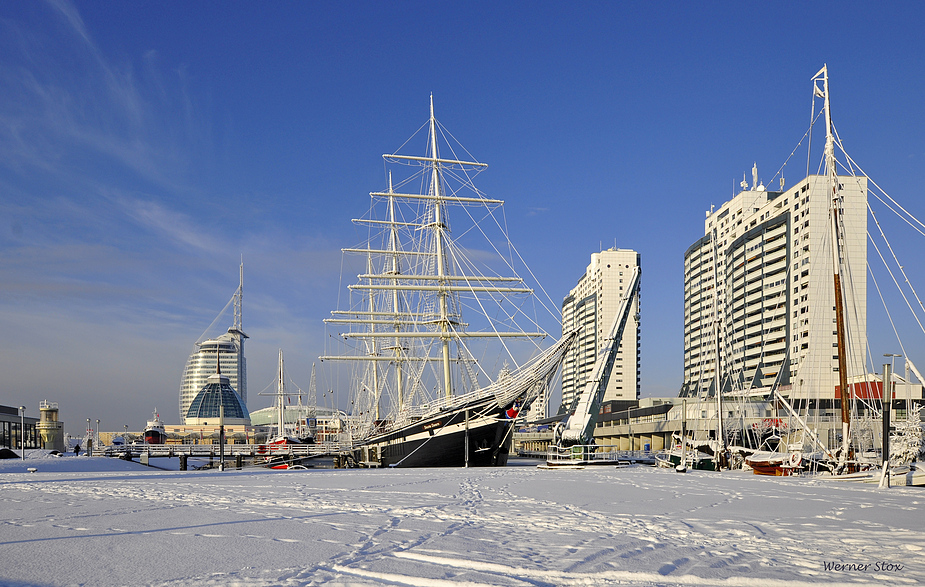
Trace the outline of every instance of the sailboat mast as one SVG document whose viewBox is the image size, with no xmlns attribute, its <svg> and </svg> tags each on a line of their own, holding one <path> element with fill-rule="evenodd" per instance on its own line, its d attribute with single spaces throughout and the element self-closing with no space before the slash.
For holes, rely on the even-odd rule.
<svg viewBox="0 0 925 587">
<path fill-rule="evenodd" d="M 840 260 L 839 219 L 840 195 L 834 151 L 834 137 L 831 123 L 830 102 L 826 64 L 813 79 L 818 79 L 822 75 L 826 132 L 825 155 L 826 172 L 830 186 L 830 225 L 832 248 L 836 322 L 836 330 L 838 355 L 839 385 L 841 400 L 842 435 L 842 448 L 840 456 L 840 468 L 849 457 L 850 437 L 850 401 L 851 393 L 847 378 L 845 328 L 843 302 L 843 290 L 840 273 Z"/>
<path fill-rule="evenodd" d="M 285 436 L 284 396 L 285 392 L 284 365 L 283 353 L 282 349 L 279 349 L 278 370 L 277 395 L 278 423 L 278 436 Z"/>
<path fill-rule="evenodd" d="M 432 169 L 432 196 L 434 196 L 434 227 L 438 284 L 439 317 L 442 346 L 442 359 L 445 393 L 447 397 L 453 396 L 450 364 L 448 303 L 447 299 L 448 293 L 442 286 L 446 285 L 445 267 L 446 263 L 443 238 L 443 232 L 446 227 L 443 216 L 444 212 L 441 198 L 441 186 L 439 162 L 437 148 L 436 128 L 433 103 L 433 98 L 431 94 L 430 105 L 430 126 Z"/>
</svg>

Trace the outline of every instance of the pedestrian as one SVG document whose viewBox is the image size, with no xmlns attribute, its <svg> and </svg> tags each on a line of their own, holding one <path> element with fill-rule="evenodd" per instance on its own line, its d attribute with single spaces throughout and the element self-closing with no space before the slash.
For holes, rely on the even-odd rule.
<svg viewBox="0 0 925 587">
<path fill-rule="evenodd" d="M 74 448 L 74 452 L 75 456 L 79 456 L 81 448 L 80 443 L 77 443 Z"/>
</svg>

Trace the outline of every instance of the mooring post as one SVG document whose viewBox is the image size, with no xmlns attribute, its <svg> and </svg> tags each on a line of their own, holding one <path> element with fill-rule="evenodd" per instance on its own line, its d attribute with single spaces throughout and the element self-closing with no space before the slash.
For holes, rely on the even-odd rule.
<svg viewBox="0 0 925 587">
<path fill-rule="evenodd" d="M 187 455 L 183 454 L 179 454 L 179 463 L 180 471 L 187 471 Z"/>
<path fill-rule="evenodd" d="M 889 466 L 890 458 L 889 454 L 890 412 L 892 400 L 891 380 L 892 376 L 890 362 L 884 365 L 884 372 L 882 390 L 882 451 L 883 473 L 881 478 L 880 487 L 890 488 Z"/>
<path fill-rule="evenodd" d="M 465 431 L 464 454 L 464 465 L 467 469 L 469 466 L 469 411 L 467 408 L 465 411 Z"/>
</svg>

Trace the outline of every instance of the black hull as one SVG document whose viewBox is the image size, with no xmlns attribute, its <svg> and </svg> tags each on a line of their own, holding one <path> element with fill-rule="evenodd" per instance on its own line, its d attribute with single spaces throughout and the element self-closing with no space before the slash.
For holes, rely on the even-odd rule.
<svg viewBox="0 0 925 587">
<path fill-rule="evenodd" d="M 354 457 L 359 464 L 367 466 L 390 467 L 423 467 L 506 466 L 512 445 L 513 421 L 504 417 L 505 411 L 487 401 L 483 401 L 453 411 L 423 419 L 404 428 L 372 438 L 354 452 Z"/>
</svg>

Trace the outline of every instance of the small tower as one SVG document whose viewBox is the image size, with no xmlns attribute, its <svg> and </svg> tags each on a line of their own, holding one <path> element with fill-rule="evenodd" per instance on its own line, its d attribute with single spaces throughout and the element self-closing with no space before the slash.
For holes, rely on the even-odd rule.
<svg viewBox="0 0 925 587">
<path fill-rule="evenodd" d="M 51 403 L 44 399 L 40 404 L 40 420 L 36 426 L 37 430 L 40 435 L 43 448 L 50 450 L 64 451 L 63 422 L 58 422 L 58 403 Z"/>
</svg>

